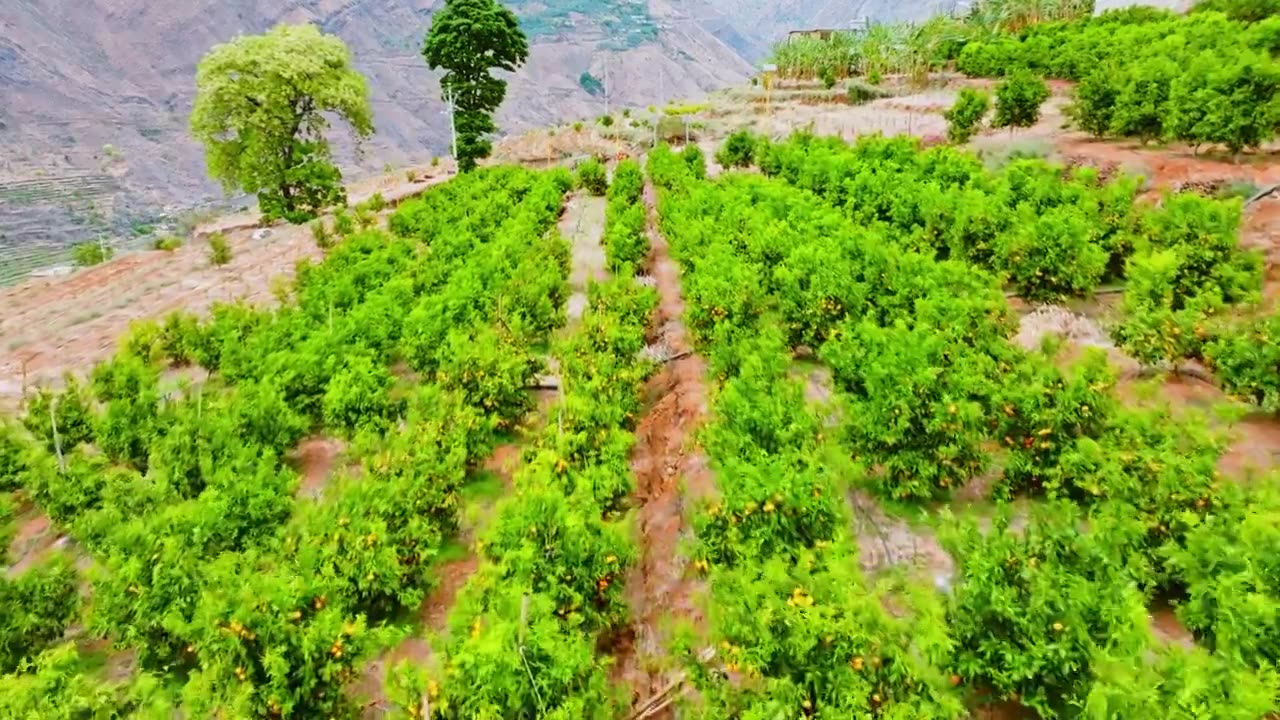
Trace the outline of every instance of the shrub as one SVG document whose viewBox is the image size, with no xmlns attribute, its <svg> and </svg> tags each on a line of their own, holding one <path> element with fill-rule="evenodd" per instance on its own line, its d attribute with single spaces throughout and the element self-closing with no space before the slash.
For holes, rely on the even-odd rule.
<svg viewBox="0 0 1280 720">
<path fill-rule="evenodd" d="M 997 86 L 995 116 L 992 123 L 993 127 L 1030 127 L 1038 121 L 1040 114 L 1040 107 L 1050 96 L 1049 90 L 1043 79 L 1028 70 L 1018 69 L 1011 74 Z"/>
<path fill-rule="evenodd" d="M 982 445 L 986 421 L 981 398 L 987 378 L 996 372 L 993 360 L 984 353 L 957 347 L 948 337 L 926 323 L 912 326 L 899 322 L 887 328 L 866 321 L 845 323 L 820 350 L 820 357 L 829 364 L 837 382 L 848 392 L 849 421 L 845 429 L 851 446 L 870 465 L 877 465 L 878 489 L 894 499 L 926 500 L 945 496 L 984 469 L 989 459 Z"/>
<path fill-rule="evenodd" d="M 1111 122 L 1111 131 L 1117 135 L 1139 137 L 1145 142 L 1161 137 L 1165 131 L 1166 106 L 1172 81 L 1183 71 L 1178 64 L 1169 58 L 1161 56 L 1151 56 L 1140 62 L 1129 66 L 1117 96 Z"/>
<path fill-rule="evenodd" d="M 158 250 L 171 252 L 177 249 L 183 245 L 182 239 L 175 235 L 166 235 L 155 238 L 153 245 L 154 249 Z"/>
<path fill-rule="evenodd" d="M 577 165 L 575 182 L 578 188 L 585 190 L 592 195 L 603 196 L 608 188 L 607 170 L 597 158 L 590 158 Z"/>
<path fill-rule="evenodd" d="M 1270 58 L 1254 53 L 1234 53 L 1226 56 L 1219 51 L 1206 51 L 1195 57 L 1170 83 L 1164 123 L 1164 136 L 1194 144 L 1212 143 L 1224 146 L 1234 153 L 1261 145 L 1270 139 L 1280 125 L 1280 103 L 1274 100 L 1280 96 L 1280 66 Z"/>
<path fill-rule="evenodd" d="M 1257 23 L 1272 18 L 1280 16 L 1280 0 L 1200 0 L 1191 9 L 1191 13 L 1206 12 L 1221 12 L 1231 19 L 1249 23 Z"/>
<path fill-rule="evenodd" d="M 72 261 L 76 266 L 87 267 L 103 263 L 112 258 L 115 252 L 113 248 L 108 245 L 103 241 L 88 241 L 75 245 L 72 249 Z"/>
<path fill-rule="evenodd" d="M 685 143 L 687 139 L 693 139 L 693 134 L 690 130 L 686 119 L 679 116 L 663 115 L 656 121 L 656 131 L 659 142 L 665 142 L 669 144 L 676 144 Z"/>
<path fill-rule="evenodd" d="M 597 119 L 597 122 L 600 126 L 608 128 L 613 126 L 615 122 L 612 115 L 603 115 Z"/>
<path fill-rule="evenodd" d="M 1271 315 L 1243 323 L 1222 334 L 1205 348 L 1206 361 L 1227 393 L 1233 396 L 1241 397 L 1270 413 L 1280 412 L 1280 315 Z"/>
<path fill-rule="evenodd" d="M 334 222 L 333 229 L 336 235 L 343 237 L 351 236 L 356 231 L 356 221 L 346 207 L 337 209 L 334 213 Z"/>
<path fill-rule="evenodd" d="M 729 135 L 721 146 L 720 150 L 716 154 L 716 161 L 725 168 L 742 167 L 748 167 L 753 164 L 756 142 L 754 135 L 748 130 L 741 129 Z"/>
<path fill-rule="evenodd" d="M 323 415 L 328 426 L 352 434 L 364 428 L 386 428 L 399 412 L 399 404 L 391 399 L 390 392 L 395 380 L 385 367 L 375 365 L 366 355 L 347 356 L 344 367 L 335 374 L 329 384 L 322 401 Z"/>
<path fill-rule="evenodd" d="M 209 236 L 208 240 L 209 250 L 209 259 L 212 265 L 217 266 L 221 266 L 230 262 L 232 258 L 232 253 L 229 242 L 223 233 L 218 232 Z"/>
<path fill-rule="evenodd" d="M 323 218 L 319 218 L 311 223 L 311 231 L 313 239 L 318 247 L 323 250 L 331 248 L 334 243 L 334 236 L 330 231 Z"/>
<path fill-rule="evenodd" d="M 970 685 L 989 689 L 1001 700 L 1016 699 L 1042 717 L 1057 717 L 1083 702 L 1091 686 L 1090 664 L 1098 657 L 1119 657 L 1135 663 L 1139 661 L 1147 619 L 1143 599 L 1120 568 L 1119 550 L 1105 539 L 1080 532 L 1078 512 L 1065 502 L 1037 509 L 1024 531 L 1011 528 L 1009 512 L 999 513 L 986 533 L 970 520 L 944 538 L 960 567 L 962 580 L 952 593 L 949 617 L 955 643 L 954 670 Z"/>
<path fill-rule="evenodd" d="M 948 123 L 947 135 L 950 142 L 960 144 L 967 142 L 977 131 L 990 106 L 990 101 L 987 95 L 981 91 L 970 88 L 965 88 L 960 91 L 954 104 L 944 115 Z"/>
<path fill-rule="evenodd" d="M 80 605 L 75 568 L 62 556 L 53 559 L 12 579 L 0 577 L 0 673 L 12 672 L 22 661 L 33 658 L 48 645 L 62 637 L 69 624 L 76 618 Z"/>
<path fill-rule="evenodd" d="M 706 175 L 706 165 L 705 156 L 700 147 L 694 144 L 690 143 L 683 148 L 680 154 L 681 158 L 689 169 L 692 175 L 696 179 L 705 179 Z"/>
<path fill-rule="evenodd" d="M 833 88 L 837 82 L 836 74 L 833 68 L 829 67 L 824 67 L 821 72 L 820 79 L 824 87 L 829 90 Z"/>
<path fill-rule="evenodd" d="M 1010 230 L 997 237 L 993 262 L 994 268 L 1007 275 L 1009 281 L 1023 298 L 1035 301 L 1051 300 L 1064 295 L 1084 295 L 1096 288 L 1107 270 L 1110 253 L 1093 238 L 1089 220 L 1076 206 L 1062 205 L 1036 213 L 1023 212 Z"/>
<path fill-rule="evenodd" d="M 1111 129 L 1120 89 L 1117 83 L 1117 77 L 1120 72 L 1118 68 L 1105 66 L 1098 68 L 1084 78 L 1075 88 L 1073 101 L 1066 109 L 1066 113 L 1075 123 L 1078 128 L 1097 137 L 1105 136 Z"/>
</svg>

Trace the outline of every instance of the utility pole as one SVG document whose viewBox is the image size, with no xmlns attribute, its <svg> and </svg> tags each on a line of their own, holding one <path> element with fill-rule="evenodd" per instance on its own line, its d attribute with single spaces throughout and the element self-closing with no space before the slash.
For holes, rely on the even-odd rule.
<svg viewBox="0 0 1280 720">
<path fill-rule="evenodd" d="M 605 116 L 610 114 L 609 92 L 610 90 L 609 67 L 609 59 L 607 54 L 604 61 L 604 92 Z"/>
<path fill-rule="evenodd" d="M 450 89 L 445 89 L 445 98 L 448 105 L 448 110 L 450 123 L 452 155 L 454 162 L 457 163 L 458 156 L 457 145 L 457 139 L 455 119 L 455 108 L 453 91 Z"/>
</svg>

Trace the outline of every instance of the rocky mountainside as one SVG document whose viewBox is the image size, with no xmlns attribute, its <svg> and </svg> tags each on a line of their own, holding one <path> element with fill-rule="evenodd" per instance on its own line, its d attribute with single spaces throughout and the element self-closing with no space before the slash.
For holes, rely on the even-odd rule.
<svg viewBox="0 0 1280 720">
<path fill-rule="evenodd" d="M 0 246 L 65 231 L 112 216 L 114 225 L 143 222 L 158 209 L 190 207 L 221 198 L 220 190 L 205 179 L 202 154 L 186 133 L 196 63 L 209 48 L 240 33 L 258 33 L 279 22 L 312 23 L 345 39 L 372 88 L 377 134 L 360 155 L 343 157 L 348 168 L 367 171 L 422 160 L 447 150 L 448 126 L 437 83 L 417 52 L 433 11 L 444 0 L 190 0 L 186 2 L 149 2 L 145 0 L 6 0 L 0 27 Z M 531 60 L 515 77 L 499 119 L 504 132 L 600 114 L 605 106 L 601 88 L 607 75 L 612 106 L 645 105 L 692 95 L 743 81 L 767 48 L 768 34 L 781 28 L 748 21 L 740 10 L 760 0 L 509 0 L 531 38 Z M 48 207 L 68 209 L 59 219 Z"/>
</svg>

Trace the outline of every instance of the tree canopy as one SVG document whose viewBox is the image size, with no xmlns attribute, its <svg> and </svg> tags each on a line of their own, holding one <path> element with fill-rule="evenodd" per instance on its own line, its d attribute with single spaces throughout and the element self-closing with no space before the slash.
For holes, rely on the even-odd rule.
<svg viewBox="0 0 1280 720">
<path fill-rule="evenodd" d="M 461 170 L 469 170 L 475 167 L 476 160 L 487 156 L 492 148 L 487 136 L 497 129 L 492 116 L 505 98 L 507 81 L 491 74 L 492 70 L 514 71 L 528 59 L 528 43 L 515 15 L 494 0 L 446 0 L 445 7 L 434 16 L 424 44 L 423 55 L 432 70 L 443 68 L 445 72 L 441 79 L 441 88 L 454 103 L 457 140 L 456 159 Z"/>
<path fill-rule="evenodd" d="M 321 208 L 346 200 L 339 170 L 333 165 L 325 132 L 330 128 L 326 113 L 345 119 L 357 141 L 373 133 L 369 91 L 365 79 L 353 68 L 350 51 L 339 38 L 323 34 L 313 25 L 279 25 L 263 35 L 241 37 L 213 48 L 199 64 L 196 77 L 197 95 L 191 120 L 191 133 L 205 145 L 209 174 L 230 191 L 238 188 L 258 196 L 261 213 L 268 219 L 284 218 L 299 223 L 313 218 Z"/>
</svg>

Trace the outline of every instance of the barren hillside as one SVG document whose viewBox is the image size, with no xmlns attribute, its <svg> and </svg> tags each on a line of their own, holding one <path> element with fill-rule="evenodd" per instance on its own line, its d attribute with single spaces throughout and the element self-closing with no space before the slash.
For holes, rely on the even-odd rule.
<svg viewBox="0 0 1280 720">
<path fill-rule="evenodd" d="M 195 64 L 209 48 L 240 33 L 258 33 L 279 22 L 314 23 L 346 40 L 373 89 L 377 135 L 359 156 L 344 152 L 347 167 L 370 171 L 429 158 L 447 148 L 447 125 L 436 82 L 418 53 L 437 0 L 199 0 L 187 3 L 150 3 L 139 0 L 14 0 L 0 20 L 0 183 L 35 180 L 36 186 L 0 187 L 0 246 L 19 245 L 50 234 L 82 235 L 105 224 L 116 230 L 151 220 L 164 205 L 178 210 L 222 197 L 206 179 L 200 150 L 187 138 L 186 123 L 193 97 Z M 764 48 L 745 39 L 730 20 L 701 3 L 658 0 L 558 0 L 512 3 L 532 40 L 531 62 L 515 77 L 499 120 L 505 132 L 603 113 L 604 97 L 584 84 L 584 72 L 602 82 L 608 75 L 610 100 L 615 106 L 652 104 L 668 98 L 694 95 L 744 80 L 751 67 L 743 55 L 758 55 Z"/>
</svg>

